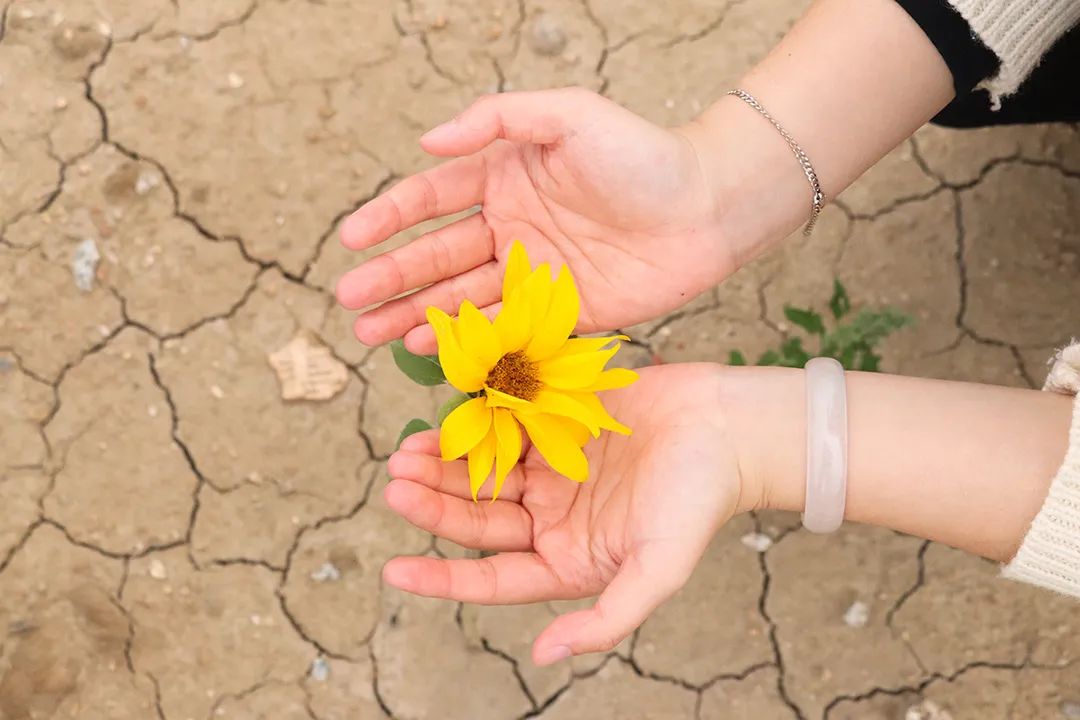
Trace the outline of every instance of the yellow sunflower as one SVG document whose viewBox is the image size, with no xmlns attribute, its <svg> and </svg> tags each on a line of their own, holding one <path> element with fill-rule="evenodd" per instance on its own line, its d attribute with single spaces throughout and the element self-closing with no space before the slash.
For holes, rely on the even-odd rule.
<svg viewBox="0 0 1080 720">
<path fill-rule="evenodd" d="M 511 248 L 502 291 L 503 306 L 492 323 L 469 301 L 463 302 L 456 320 L 432 306 L 426 316 L 436 332 L 439 360 L 449 384 L 472 397 L 454 410 L 442 423 L 440 441 L 442 459 L 449 462 L 468 454 L 468 468 L 473 499 L 495 466 L 494 498 L 522 452 L 522 426 L 538 452 L 556 472 L 581 483 L 588 478 L 588 462 L 581 448 L 603 429 L 629 435 L 631 430 L 612 418 L 595 393 L 627 386 L 638 378 L 630 369 L 604 369 L 626 337 L 570 338 L 579 318 L 580 299 L 573 279 L 565 266 L 554 280 L 548 263 L 533 269 L 522 243 L 515 241 Z"/>
</svg>

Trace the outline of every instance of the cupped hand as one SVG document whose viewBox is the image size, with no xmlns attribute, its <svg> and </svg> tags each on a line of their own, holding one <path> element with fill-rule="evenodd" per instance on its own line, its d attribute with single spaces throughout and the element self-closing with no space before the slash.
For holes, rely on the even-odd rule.
<svg viewBox="0 0 1080 720">
<path fill-rule="evenodd" d="M 636 385 L 604 395 L 607 407 L 634 430 L 630 438 L 607 433 L 584 447 L 590 466 L 589 480 L 579 484 L 553 473 L 535 450 L 527 450 L 522 462 L 512 471 L 496 501 L 471 502 L 466 463 L 440 461 L 437 430 L 409 437 L 389 461 L 391 480 L 384 491 L 389 506 L 412 524 L 466 547 L 498 552 L 483 559 L 395 558 L 385 566 L 383 576 L 388 584 L 421 595 L 481 604 L 514 604 L 599 596 L 592 608 L 562 615 L 543 631 L 534 644 L 533 659 L 543 665 L 572 655 L 610 650 L 640 625 L 655 608 L 684 585 L 716 531 L 737 511 L 742 496 L 739 467 L 719 405 L 721 375 L 717 365 L 665 365 L 643 369 Z"/>
<path fill-rule="evenodd" d="M 429 154 L 455 159 L 405 179 L 355 212 L 342 226 L 342 242 L 351 249 L 369 249 L 417 223 L 479 207 L 477 212 L 359 265 L 339 281 L 337 297 L 349 309 L 369 308 L 356 319 L 355 333 L 364 344 L 377 345 L 405 335 L 408 348 L 425 354 L 435 351 L 434 336 L 424 320 L 424 309 L 431 304 L 452 313 L 466 297 L 492 313 L 500 295 L 502 271 L 512 239 L 522 239 L 534 259 L 570 267 L 583 299 L 579 332 L 617 329 L 656 317 L 681 306 L 735 270 L 733 255 L 720 233 L 718 209 L 693 143 L 682 132 L 660 128 L 599 95 L 577 88 L 484 96 L 454 119 L 428 132 L 419 142 Z"/>
</svg>

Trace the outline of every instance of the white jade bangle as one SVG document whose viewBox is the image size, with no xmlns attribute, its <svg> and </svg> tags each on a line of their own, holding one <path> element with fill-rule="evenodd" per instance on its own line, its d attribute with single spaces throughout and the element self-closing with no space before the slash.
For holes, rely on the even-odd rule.
<svg viewBox="0 0 1080 720">
<path fill-rule="evenodd" d="M 807 457 L 805 509 L 802 518 L 804 528 L 815 533 L 828 533 L 837 530 L 842 523 L 845 511 L 847 478 L 847 407 L 844 370 L 839 362 L 831 358 L 813 358 L 805 365 L 807 416 Z"/>
</svg>

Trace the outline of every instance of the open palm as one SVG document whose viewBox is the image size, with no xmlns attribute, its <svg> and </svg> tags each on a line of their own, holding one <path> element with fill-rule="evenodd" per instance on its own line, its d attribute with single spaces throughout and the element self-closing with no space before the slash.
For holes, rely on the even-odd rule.
<svg viewBox="0 0 1080 720">
<path fill-rule="evenodd" d="M 609 650 L 632 632 L 659 605 L 683 585 L 718 528 L 735 513 L 741 483 L 734 451 L 727 442 L 720 409 L 717 366 L 675 365 L 644 369 L 637 384 L 604 398 L 612 411 L 635 431 L 630 437 L 605 434 L 585 447 L 591 476 L 581 485 L 554 473 L 532 449 L 509 477 L 497 501 L 472 503 L 465 462 L 443 463 L 439 458 L 437 430 L 410 437 L 388 463 L 393 479 L 384 492 L 389 506 L 415 525 L 466 547 L 499 552 L 483 559 L 394 558 L 384 569 L 385 581 L 404 590 L 423 595 L 484 604 L 526 603 L 600 595 L 593 608 L 558 617 L 535 642 L 533 656 L 541 665 L 574 654 Z"/>
<path fill-rule="evenodd" d="M 378 306 L 360 315 L 354 328 L 363 343 L 376 345 L 407 334 L 406 344 L 417 353 L 434 350 L 433 334 L 424 324 L 424 310 L 429 304 L 453 312 L 466 297 L 482 308 L 494 306 L 500 295 L 502 270 L 511 240 L 522 239 L 534 259 L 571 268 L 583 299 L 579 332 L 617 329 L 658 316 L 688 302 L 734 270 L 731 252 L 719 236 L 715 199 L 703 175 L 693 144 L 680 132 L 663 129 L 593 93 L 578 88 L 484 97 L 455 119 L 426 134 L 420 142 L 427 152 L 455 159 L 404 180 L 354 213 L 342 227 L 343 244 L 353 249 L 371 248 L 412 225 L 479 206 L 480 211 L 360 265 L 339 281 L 338 298 L 350 310 Z M 424 288 L 409 296 L 393 298 L 416 288 Z"/>
</svg>

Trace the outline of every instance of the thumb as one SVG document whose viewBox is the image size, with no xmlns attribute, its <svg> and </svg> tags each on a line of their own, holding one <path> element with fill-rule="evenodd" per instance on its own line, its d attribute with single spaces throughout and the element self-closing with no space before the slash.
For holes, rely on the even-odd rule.
<svg viewBox="0 0 1080 720">
<path fill-rule="evenodd" d="M 455 118 L 434 128 L 421 137 L 420 143 L 424 150 L 436 156 L 460 156 L 477 152 L 497 139 L 536 144 L 549 144 L 557 142 L 565 135 L 569 117 L 575 112 L 576 96 L 589 93 L 576 87 L 532 92 L 516 92 L 482 96 Z"/>
<path fill-rule="evenodd" d="M 641 625 L 654 610 L 683 586 L 688 578 L 693 567 L 683 570 L 669 560 L 651 561 L 639 553 L 630 555 L 623 563 L 618 572 L 592 608 L 562 615 L 555 620 L 539 635 L 533 646 L 533 660 L 538 665 L 547 665 L 574 655 L 610 651 Z"/>
</svg>

